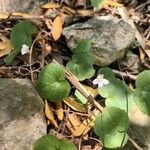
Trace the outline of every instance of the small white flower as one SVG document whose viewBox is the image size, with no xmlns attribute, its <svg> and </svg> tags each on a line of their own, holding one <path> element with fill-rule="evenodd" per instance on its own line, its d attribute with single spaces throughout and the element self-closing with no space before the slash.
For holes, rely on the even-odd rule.
<svg viewBox="0 0 150 150">
<path fill-rule="evenodd" d="M 29 52 L 29 46 L 25 44 L 23 44 L 21 50 L 21 54 L 23 55 Z"/>
<path fill-rule="evenodd" d="M 106 79 L 105 79 L 103 74 L 99 74 L 96 79 L 93 80 L 93 84 L 96 85 L 98 85 L 98 88 L 100 88 L 104 86 L 105 85 L 109 84 L 109 81 Z"/>
</svg>

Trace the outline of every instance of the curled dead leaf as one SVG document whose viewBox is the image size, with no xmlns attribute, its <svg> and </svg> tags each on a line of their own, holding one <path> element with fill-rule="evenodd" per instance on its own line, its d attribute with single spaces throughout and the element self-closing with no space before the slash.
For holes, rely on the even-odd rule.
<svg viewBox="0 0 150 150">
<path fill-rule="evenodd" d="M 59 8 L 61 6 L 55 3 L 49 3 L 51 2 L 45 4 L 41 7 L 47 9 L 53 9 L 51 8 L 55 9 L 53 8 Z"/>
<path fill-rule="evenodd" d="M 81 105 L 83 104 L 81 104 L 74 99 L 76 98 L 69 96 L 71 97 L 66 98 L 64 101 L 64 103 L 74 110 L 80 112 L 86 113 L 87 112 L 86 108 Z"/>
<path fill-rule="evenodd" d="M 48 104 L 47 100 L 45 100 L 45 113 L 46 117 L 50 120 L 48 121 L 53 124 L 55 128 L 58 128 L 58 125 L 54 117 L 54 116 L 53 112 Z"/>
<path fill-rule="evenodd" d="M 56 112 L 57 116 L 60 121 L 63 120 L 64 116 L 64 114 L 62 106 L 62 101 L 58 101 L 57 103 L 56 101 Z"/>
<path fill-rule="evenodd" d="M 0 45 L 0 57 L 4 56 L 10 53 L 13 49 L 13 48 L 9 39 L 0 33 L 0 42 L 1 40 Z"/>
<path fill-rule="evenodd" d="M 62 31 L 62 21 L 60 17 L 58 15 L 54 20 L 53 22 L 52 29 L 51 33 L 55 41 L 56 41 L 60 38 Z"/>
<path fill-rule="evenodd" d="M 93 14 L 93 10 L 77 10 L 77 13 L 82 16 L 91 16 Z"/>
<path fill-rule="evenodd" d="M 0 20 L 3 19 L 7 19 L 8 18 L 10 14 L 6 12 L 2 12 L 4 13 L 0 13 Z"/>
<path fill-rule="evenodd" d="M 98 115 L 99 112 L 100 111 L 95 109 L 89 117 L 82 122 L 80 122 L 80 121 L 76 115 L 74 114 L 69 114 L 68 117 L 68 123 L 67 121 L 66 125 L 71 133 L 76 137 L 82 136 L 86 136 L 87 133 L 91 130 L 94 125 L 95 120 L 97 115 Z"/>
<path fill-rule="evenodd" d="M 140 55 L 140 59 L 143 60 L 144 60 L 144 59 L 146 55 L 143 49 L 141 48 L 139 48 Z"/>
<path fill-rule="evenodd" d="M 33 16 L 29 14 L 20 12 L 15 12 L 11 14 L 13 15 L 11 16 L 15 16 L 24 18 L 28 19 L 26 18 L 32 18 Z"/>
</svg>

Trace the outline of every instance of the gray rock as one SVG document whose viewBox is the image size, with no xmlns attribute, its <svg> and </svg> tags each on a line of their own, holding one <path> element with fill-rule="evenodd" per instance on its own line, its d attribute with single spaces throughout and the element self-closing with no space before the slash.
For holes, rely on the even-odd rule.
<svg viewBox="0 0 150 150">
<path fill-rule="evenodd" d="M 27 12 L 31 13 L 29 12 L 34 12 L 39 9 L 41 3 L 40 0 L 1 0 L 0 3 L 0 12 L 19 12 L 17 11 L 22 12 Z M 44 0 L 41 1 L 44 2 Z"/>
<path fill-rule="evenodd" d="M 67 27 L 63 29 L 63 35 L 65 36 L 68 46 L 72 49 L 77 43 L 79 41 L 82 39 L 91 39 L 92 43 L 92 49 L 91 47 L 92 56 L 93 54 L 95 60 L 95 64 L 99 65 L 100 66 L 106 66 L 110 64 L 120 58 L 124 57 L 125 52 L 126 50 L 135 39 L 135 32 L 133 28 L 132 30 L 132 27 L 122 20 L 114 17 L 106 16 L 102 16 L 104 17 L 97 17 L 90 19 L 87 21 L 83 23 L 77 23 Z"/>
<path fill-rule="evenodd" d="M 141 146 L 143 150 L 150 150 L 150 117 L 142 112 L 139 109 L 136 105 L 134 105 L 129 113 L 130 125 L 129 130 L 129 134 L 132 139 L 133 139 Z"/>
<path fill-rule="evenodd" d="M 32 150 L 34 141 L 41 137 L 42 135 L 46 134 L 46 125 L 45 120 L 43 114 L 43 102 L 34 88 L 30 81 L 26 79 L 6 79 L 0 78 L 0 149 L 3 150 Z"/>
</svg>

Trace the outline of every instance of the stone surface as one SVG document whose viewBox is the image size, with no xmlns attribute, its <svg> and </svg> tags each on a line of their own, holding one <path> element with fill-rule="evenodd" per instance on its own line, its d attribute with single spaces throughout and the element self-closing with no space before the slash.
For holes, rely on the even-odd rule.
<svg viewBox="0 0 150 150">
<path fill-rule="evenodd" d="M 126 23 L 122 20 L 114 17 L 107 16 L 103 16 L 101 17 L 97 17 L 90 19 L 87 21 L 83 23 L 77 23 L 67 27 L 63 29 L 63 34 L 66 38 L 66 42 L 71 49 L 78 43 L 76 42 L 82 39 L 90 39 L 92 42 L 92 46 L 91 50 L 95 60 L 95 64 L 99 65 L 100 66 L 106 66 L 110 64 L 120 58 L 124 57 L 124 55 L 126 50 L 135 39 L 135 33 L 131 26 Z"/>
<path fill-rule="evenodd" d="M 30 81 L 26 79 L 6 79 L 0 78 L 0 149 L 3 150 L 33 150 L 32 146 L 35 140 L 36 140 L 46 133 L 46 125 L 45 120 L 43 114 L 43 102 L 34 88 Z"/>
<path fill-rule="evenodd" d="M 135 104 L 129 113 L 130 125 L 129 129 L 129 133 L 130 137 L 136 141 L 143 149 L 144 150 L 150 150 L 150 116 L 147 115 L 140 111 L 136 105 Z"/>
<path fill-rule="evenodd" d="M 30 12 L 28 13 L 32 12 L 37 11 L 35 10 L 39 9 L 41 3 L 45 2 L 47 0 L 1 0 L 0 3 L 0 12 L 19 12 L 17 11 L 24 12 Z"/>
</svg>

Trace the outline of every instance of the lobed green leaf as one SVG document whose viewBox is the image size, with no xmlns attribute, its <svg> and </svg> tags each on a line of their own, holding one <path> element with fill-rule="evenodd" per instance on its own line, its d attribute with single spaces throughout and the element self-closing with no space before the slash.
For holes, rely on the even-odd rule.
<svg viewBox="0 0 150 150">
<path fill-rule="evenodd" d="M 64 98 L 68 97 L 70 90 L 70 86 L 69 82 L 65 79 L 65 72 L 63 68 L 61 66 L 54 63 L 52 63 L 47 65 L 41 70 L 40 74 L 39 72 L 39 77 L 36 84 L 36 88 L 40 96 L 47 99 L 52 102 L 57 102 L 55 101 L 66 99 Z"/>
<path fill-rule="evenodd" d="M 76 146 L 71 142 L 65 140 L 65 141 L 60 140 L 54 136 L 52 135 L 45 135 L 43 136 L 36 141 L 34 145 L 34 150 L 77 150 Z"/>
<path fill-rule="evenodd" d="M 117 107 L 122 109 L 126 111 L 132 107 L 133 101 L 133 92 L 129 89 L 127 85 L 124 84 L 121 80 L 117 79 L 111 70 L 112 69 L 106 68 L 101 68 L 99 71 L 99 73 L 104 75 L 104 79 L 105 77 L 109 82 L 109 84 L 105 85 L 97 90 L 102 97 L 106 98 L 105 103 L 107 107 Z"/>
<path fill-rule="evenodd" d="M 150 70 L 146 70 L 144 71 L 138 75 L 138 77 L 135 84 L 136 84 L 136 89 L 134 93 L 134 100 L 137 105 L 141 111 L 149 115 L 150 115 Z"/>
<path fill-rule="evenodd" d="M 123 147 L 127 142 L 128 136 L 126 132 L 127 132 L 128 124 L 129 126 L 129 121 L 127 113 L 123 110 L 116 107 L 106 107 L 102 113 L 99 113 L 96 119 L 94 127 L 94 131 L 99 138 L 103 143 L 104 147 L 109 148 L 118 148 L 122 145 Z M 122 142 L 123 140 L 123 144 Z"/>
<path fill-rule="evenodd" d="M 6 56 L 5 60 L 6 64 L 8 64 L 12 63 L 12 60 L 18 55 L 21 50 L 23 44 L 26 44 L 27 46 L 31 46 L 32 42 L 32 34 L 36 32 L 36 28 L 35 25 L 30 22 L 30 21 L 25 20 L 23 21 L 22 21 L 15 25 L 11 33 L 10 38 L 11 43 L 14 48 L 14 52 L 13 50 L 8 56 Z"/>
</svg>

